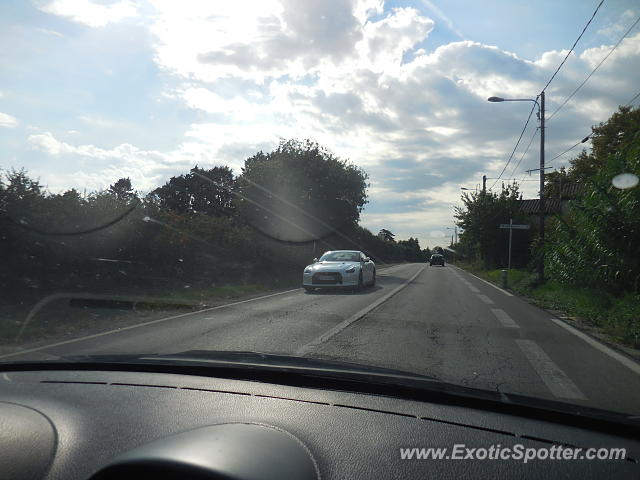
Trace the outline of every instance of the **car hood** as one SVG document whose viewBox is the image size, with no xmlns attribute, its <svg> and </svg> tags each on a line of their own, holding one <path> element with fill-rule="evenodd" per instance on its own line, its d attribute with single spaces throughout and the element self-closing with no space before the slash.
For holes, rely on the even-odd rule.
<svg viewBox="0 0 640 480">
<path fill-rule="evenodd" d="M 322 271 L 331 272 L 339 272 L 344 271 L 354 266 L 358 267 L 361 264 L 358 262 L 321 262 L 307 266 L 307 268 L 311 268 L 313 272 L 324 272 Z"/>
</svg>

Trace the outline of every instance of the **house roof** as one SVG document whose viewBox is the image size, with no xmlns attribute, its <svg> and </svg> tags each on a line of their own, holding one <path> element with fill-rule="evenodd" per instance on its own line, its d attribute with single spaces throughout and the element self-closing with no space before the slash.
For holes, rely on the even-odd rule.
<svg viewBox="0 0 640 480">
<path fill-rule="evenodd" d="M 522 212 L 528 215 L 539 215 L 540 211 L 540 199 L 525 199 L 523 200 L 519 200 L 520 206 Z M 544 204 L 544 214 L 552 214 L 559 213 L 560 211 L 561 204 L 560 200 L 556 199 L 545 198 Z"/>
<path fill-rule="evenodd" d="M 562 183 L 562 190 L 561 195 L 563 199 L 574 199 L 582 190 L 584 185 L 581 183 L 572 182 L 570 183 Z"/>
</svg>

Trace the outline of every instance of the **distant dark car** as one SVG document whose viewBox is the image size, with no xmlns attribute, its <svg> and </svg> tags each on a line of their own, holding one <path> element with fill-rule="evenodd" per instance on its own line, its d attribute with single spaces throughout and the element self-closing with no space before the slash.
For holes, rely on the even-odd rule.
<svg viewBox="0 0 640 480">
<path fill-rule="evenodd" d="M 445 263 L 444 256 L 440 254 L 433 254 L 430 259 L 429 264 L 430 262 L 430 266 L 438 265 L 445 266 Z"/>
</svg>

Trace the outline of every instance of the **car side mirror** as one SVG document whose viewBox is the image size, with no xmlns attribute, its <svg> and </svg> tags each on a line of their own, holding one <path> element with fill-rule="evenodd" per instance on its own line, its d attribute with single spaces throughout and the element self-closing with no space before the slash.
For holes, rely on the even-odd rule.
<svg viewBox="0 0 640 480">
<path fill-rule="evenodd" d="M 313 263 L 318 263 L 318 258 L 314 258 L 313 261 Z"/>
<path fill-rule="evenodd" d="M 370 258 L 369 257 L 365 257 L 364 260 L 365 263 L 370 261 Z"/>
</svg>

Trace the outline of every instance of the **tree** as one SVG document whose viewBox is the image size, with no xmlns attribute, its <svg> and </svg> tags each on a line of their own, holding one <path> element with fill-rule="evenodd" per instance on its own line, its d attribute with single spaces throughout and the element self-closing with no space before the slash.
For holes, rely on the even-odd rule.
<svg viewBox="0 0 640 480">
<path fill-rule="evenodd" d="M 128 201 L 132 199 L 136 196 L 131 183 L 131 181 L 128 177 L 126 178 L 122 178 L 118 180 L 113 184 L 109 186 L 108 192 L 114 196 L 119 200 L 123 200 Z"/>
<path fill-rule="evenodd" d="M 506 263 L 505 233 L 508 230 L 500 230 L 498 225 L 506 223 L 511 219 L 516 223 L 526 223 L 526 216 L 521 212 L 519 202 L 521 196 L 517 185 L 507 185 L 498 193 L 487 191 L 464 193 L 461 198 L 464 205 L 462 208 L 456 207 L 456 213 L 457 225 L 464 230 L 459 239 L 460 249 L 464 255 L 482 262 L 485 268 L 495 268 Z M 525 242 L 518 242 L 528 247 L 529 239 Z"/>
<path fill-rule="evenodd" d="M 640 240 L 640 218 L 638 211 L 640 204 L 640 186 L 623 191 L 612 186 L 612 178 L 621 173 L 630 173 L 640 176 L 640 132 L 639 109 L 632 110 L 622 107 L 608 121 L 593 130 L 598 133 L 594 140 L 593 152 L 588 156 L 596 167 L 586 175 L 587 169 L 575 167 L 585 160 L 584 153 L 568 169 L 568 175 L 582 175 L 584 187 L 578 198 L 571 203 L 568 215 L 564 218 L 557 218 L 553 221 L 546 247 L 545 255 L 549 272 L 554 279 L 569 284 L 605 289 L 614 294 L 629 293 L 638 293 L 640 286 L 640 256 L 637 251 Z"/>
<path fill-rule="evenodd" d="M 386 229 L 381 229 L 378 234 L 383 240 L 390 242 L 394 242 L 395 241 L 394 237 L 396 236 L 392 232 Z"/>
<path fill-rule="evenodd" d="M 197 165 L 187 174 L 173 177 L 161 187 L 157 188 L 148 195 L 147 201 L 158 208 L 171 210 L 177 213 L 191 215 L 199 213 L 211 216 L 232 216 L 234 209 L 233 198 L 234 178 L 232 170 L 225 166 L 208 169 L 201 169 Z"/>
<path fill-rule="evenodd" d="M 294 242 L 306 242 L 324 237 L 334 231 L 346 230 L 357 224 L 362 209 L 366 202 L 367 175 L 363 170 L 337 157 L 317 143 L 311 141 L 283 140 L 274 151 L 269 153 L 260 152 L 246 160 L 242 173 L 237 180 L 235 190 L 237 194 L 236 203 L 241 219 L 274 239 Z"/>
<path fill-rule="evenodd" d="M 545 174 L 545 192 L 549 195 L 557 194 L 559 185 L 569 183 L 585 183 L 597 175 L 607 164 L 609 155 L 613 152 L 621 151 L 627 151 L 631 145 L 635 141 L 640 130 L 640 108 L 621 106 L 607 121 L 593 127 L 591 135 L 592 151 L 583 150 L 574 158 L 570 160 L 568 168 L 562 168 L 558 171 Z"/>
<path fill-rule="evenodd" d="M 404 247 L 404 253 L 406 261 L 414 262 L 418 262 L 423 260 L 422 255 L 422 251 L 419 244 L 418 239 L 410 237 L 408 240 L 402 240 L 397 242 L 400 246 Z"/>
</svg>

